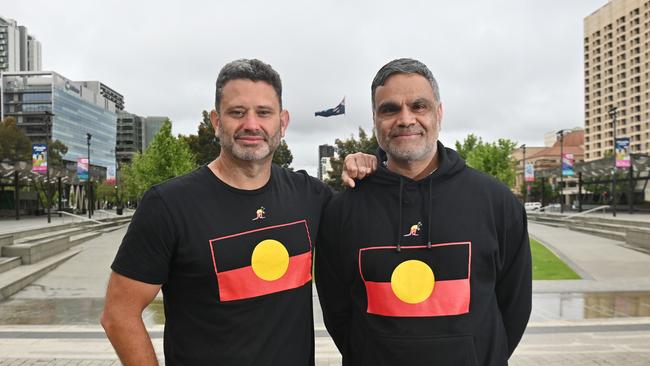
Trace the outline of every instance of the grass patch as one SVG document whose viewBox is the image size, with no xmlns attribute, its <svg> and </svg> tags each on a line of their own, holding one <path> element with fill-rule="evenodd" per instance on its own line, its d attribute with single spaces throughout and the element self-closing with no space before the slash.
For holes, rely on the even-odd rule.
<svg viewBox="0 0 650 366">
<path fill-rule="evenodd" d="M 569 267 L 554 254 L 536 240 L 530 238 L 531 251 L 533 267 L 533 280 L 559 280 L 580 279 L 580 277 Z"/>
</svg>

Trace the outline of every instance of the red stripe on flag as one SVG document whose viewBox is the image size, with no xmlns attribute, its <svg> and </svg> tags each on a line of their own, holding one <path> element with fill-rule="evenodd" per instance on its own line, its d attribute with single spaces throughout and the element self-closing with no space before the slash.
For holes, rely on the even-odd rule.
<svg viewBox="0 0 650 366">
<path fill-rule="evenodd" d="M 465 314 L 469 312 L 470 296 L 470 283 L 469 279 L 462 279 L 460 280 L 454 280 L 436 281 L 432 293 L 425 301 L 415 304 L 410 304 L 402 301 L 394 294 L 390 282 L 377 282 L 365 281 L 368 303 L 367 312 L 378 315 L 400 317 L 422 317 L 445 316 Z"/>
<path fill-rule="evenodd" d="M 311 250 L 304 253 L 290 257 L 287 270 L 283 276 L 276 280 L 272 281 L 266 281 L 256 276 L 251 266 L 244 267 L 233 270 L 222 272 L 217 272 L 220 297 L 220 301 L 229 301 L 245 299 L 269 294 L 299 287 L 303 285 L 311 280 L 311 269 L 312 261 Z"/>
</svg>

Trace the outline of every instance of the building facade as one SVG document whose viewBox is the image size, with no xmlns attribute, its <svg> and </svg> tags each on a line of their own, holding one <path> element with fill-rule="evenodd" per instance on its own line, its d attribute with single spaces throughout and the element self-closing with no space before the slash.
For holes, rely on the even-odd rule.
<svg viewBox="0 0 650 366">
<path fill-rule="evenodd" d="M 613 152 L 614 136 L 612 116 L 609 112 L 615 107 L 617 111 L 616 120 L 616 137 L 629 137 L 631 153 L 650 153 L 650 1 L 634 0 L 610 0 L 608 3 L 584 19 L 585 141 L 585 160 L 590 161 L 600 159 Z"/>
<path fill-rule="evenodd" d="M 142 149 L 145 150 L 150 144 L 153 140 L 155 136 L 160 130 L 162 126 L 165 121 L 169 120 L 169 118 L 164 116 L 150 116 L 143 118 L 143 132 Z"/>
<path fill-rule="evenodd" d="M 117 124 L 116 151 L 116 158 L 119 163 L 130 163 L 136 153 L 142 152 L 143 148 L 143 118 L 137 115 L 124 111 L 118 111 Z"/>
<path fill-rule="evenodd" d="M 6 18 L 0 16 L 0 72 L 36 71 L 40 71 L 42 66 L 41 55 L 41 44 L 36 38 L 28 33 L 27 28 L 23 26 L 19 26 L 15 20 Z"/>
<path fill-rule="evenodd" d="M 108 167 L 115 165 L 117 110 L 114 103 L 92 89 L 85 86 L 84 82 L 72 81 L 55 72 L 48 71 L 44 72 L 28 72 L 0 73 L 1 88 L 0 95 L 0 118 L 10 116 L 16 119 L 18 127 L 22 128 L 34 143 L 44 143 L 48 136 L 54 140 L 61 140 L 68 148 L 68 152 L 63 156 L 64 160 L 74 162 L 80 157 L 86 157 L 88 153 L 87 134 L 92 134 L 90 148 L 92 166 Z"/>
<path fill-rule="evenodd" d="M 329 172 L 331 169 L 331 159 L 334 157 L 335 149 L 332 145 L 323 144 L 325 145 L 319 145 L 319 165 L 317 175 L 318 179 L 323 181 L 329 177 Z"/>
</svg>

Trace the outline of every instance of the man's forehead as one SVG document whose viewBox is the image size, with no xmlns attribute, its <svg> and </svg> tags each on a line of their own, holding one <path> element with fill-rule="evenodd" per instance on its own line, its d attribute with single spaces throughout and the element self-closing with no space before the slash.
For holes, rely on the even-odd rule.
<svg viewBox="0 0 650 366">
<path fill-rule="evenodd" d="M 386 80 L 383 85 L 378 86 L 375 92 L 375 98 L 377 102 L 381 99 L 410 98 L 414 99 L 421 98 L 434 99 L 433 89 L 429 81 L 421 75 L 413 73 L 406 74 L 402 73 L 392 75 L 388 78 Z"/>
<path fill-rule="evenodd" d="M 247 100 L 252 101 L 268 100 L 265 104 L 271 104 L 275 103 L 279 106 L 279 99 L 273 86 L 265 81 L 254 81 L 250 79 L 233 79 L 226 83 L 223 88 L 221 102 L 228 102 L 243 101 Z"/>
</svg>

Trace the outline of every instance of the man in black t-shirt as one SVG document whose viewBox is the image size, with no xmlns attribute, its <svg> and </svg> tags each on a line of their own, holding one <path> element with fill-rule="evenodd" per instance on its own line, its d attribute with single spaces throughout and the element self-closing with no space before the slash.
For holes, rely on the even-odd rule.
<svg viewBox="0 0 650 366">
<path fill-rule="evenodd" d="M 124 365 L 157 365 L 156 355 L 140 315 L 162 287 L 166 319 L 164 339 L 165 361 L 169 365 L 314 365 L 314 355 L 311 280 L 312 251 L 317 233 L 322 208 L 332 194 L 327 187 L 304 172 L 292 172 L 271 164 L 273 154 L 289 125 L 289 113 L 282 108 L 280 76 L 270 66 L 257 60 L 236 60 L 224 66 L 217 79 L 215 108 L 210 117 L 221 144 L 221 154 L 216 160 L 190 173 L 152 187 L 144 196 L 114 260 L 101 323 Z M 374 167 L 374 159 L 360 153 L 345 160 L 349 175 L 343 179 L 361 178 Z"/>
</svg>

